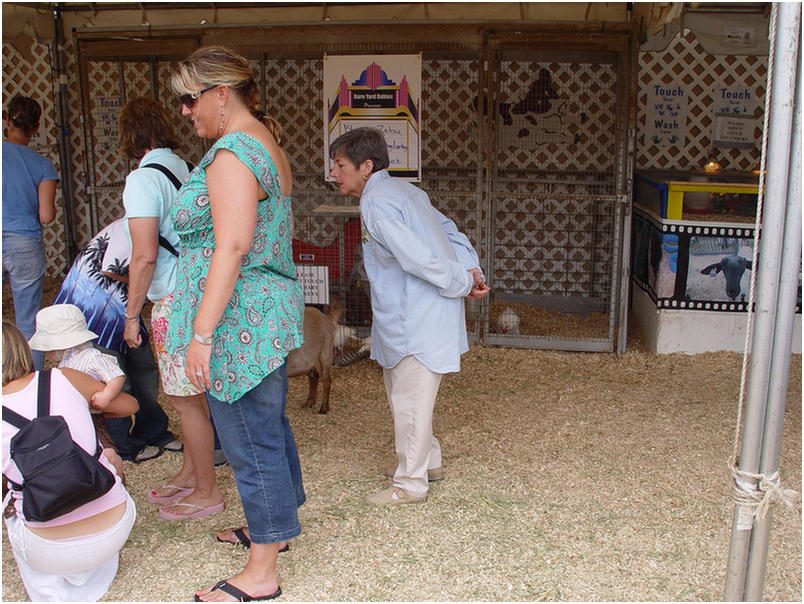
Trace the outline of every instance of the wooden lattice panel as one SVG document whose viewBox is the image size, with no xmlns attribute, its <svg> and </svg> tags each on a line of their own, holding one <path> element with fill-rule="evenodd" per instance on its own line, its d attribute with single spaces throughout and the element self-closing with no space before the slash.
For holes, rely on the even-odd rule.
<svg viewBox="0 0 804 604">
<path fill-rule="evenodd" d="M 153 96 L 153 92 L 151 84 L 151 64 L 147 62 L 123 62 L 121 66 L 123 73 L 122 89 L 124 101 L 127 101 L 133 98 L 144 95 Z"/>
<path fill-rule="evenodd" d="M 323 183 L 323 132 L 320 83 L 323 77 L 323 59 L 291 59 L 275 60 L 267 60 L 265 67 L 265 100 L 266 112 L 279 121 L 283 129 L 283 145 L 290 158 L 294 174 L 309 174 L 313 180 L 303 183 L 302 188 L 307 189 L 313 187 L 313 182 Z M 319 184 L 318 189 L 326 191 Z"/>
<path fill-rule="evenodd" d="M 506 195 L 497 201 L 495 243 L 493 266 L 495 288 L 510 294 L 527 294 L 569 296 L 606 297 L 611 289 L 611 272 L 613 199 L 586 197 L 571 198 L 538 196 Z"/>
<path fill-rule="evenodd" d="M 254 66 L 259 75 L 265 74 L 264 86 L 266 111 L 277 118 L 283 126 L 285 145 L 294 170 L 294 210 L 301 219 L 306 237 L 319 246 L 333 239 L 332 221 L 307 222 L 304 216 L 320 204 L 353 205 L 358 201 L 340 195 L 331 183 L 323 179 L 323 154 L 311 150 L 323 149 L 323 129 L 319 94 L 310 94 L 309 81 L 321 81 L 324 61 L 317 59 L 267 59 L 264 67 Z M 471 171 L 478 163 L 477 133 L 473 100 L 477 93 L 477 61 L 433 60 L 423 63 L 423 110 L 424 122 L 422 162 L 427 169 L 438 170 L 450 167 L 455 173 L 439 174 L 439 178 L 425 180 L 421 186 L 429 191 L 429 185 L 455 192 L 465 191 L 464 198 L 477 194 L 477 177 Z M 451 216 L 457 208 L 467 216 L 476 209 L 476 204 L 469 212 L 459 196 L 454 196 L 444 209 Z M 456 79 L 466 83 L 465 87 L 451 86 Z M 472 214 L 471 230 L 476 228 L 477 218 Z"/>
<path fill-rule="evenodd" d="M 641 169 L 684 170 L 699 171 L 713 155 L 725 170 L 749 171 L 759 167 L 761 152 L 759 143 L 752 149 L 714 147 L 711 138 L 713 97 L 713 85 L 747 86 L 757 98 L 755 139 L 761 142 L 767 67 L 767 56 L 744 55 L 711 55 L 700 43 L 692 31 L 686 30 L 677 35 L 664 51 L 639 53 L 638 134 L 637 166 Z M 647 114 L 648 90 L 656 84 L 685 86 L 689 94 L 686 135 L 682 144 L 658 146 L 646 141 L 645 133 Z"/>
<path fill-rule="evenodd" d="M 54 92 L 52 88 L 49 47 L 34 41 L 25 57 L 11 44 L 3 43 L 3 116 L 5 120 L 5 109 L 9 100 L 18 94 L 34 98 L 42 109 L 42 114 L 39 131 L 31 141 L 30 147 L 51 160 L 62 180 L 70 173 L 62 167 L 58 151 L 58 135 Z M 56 199 L 57 215 L 53 223 L 42 228 L 42 234 L 48 270 L 64 274 L 66 268 L 66 251 L 63 212 L 62 186 L 58 186 Z"/>
<path fill-rule="evenodd" d="M 478 188 L 478 167 L 480 160 L 476 102 L 479 88 L 478 79 L 479 62 L 475 60 L 443 59 L 429 59 L 422 62 L 422 164 L 424 177 L 419 186 L 427 192 L 433 205 L 456 223 L 457 227 L 466 234 L 480 255 L 484 251 L 479 221 L 480 194 Z M 455 81 L 462 82 L 461 86 L 454 86 Z"/>
<path fill-rule="evenodd" d="M 478 94 L 478 60 L 427 60 L 422 62 L 422 162 L 424 169 L 476 169 L 479 162 L 476 101 Z"/>
<path fill-rule="evenodd" d="M 320 82 L 323 76 L 323 59 L 279 59 L 265 58 L 264 66 L 255 66 L 259 86 L 264 92 L 264 104 L 266 113 L 279 121 L 283 132 L 283 146 L 288 154 L 293 172 L 293 209 L 296 222 L 296 232 L 308 243 L 319 246 L 329 246 L 339 233 L 339 221 L 335 218 L 309 215 L 318 205 L 354 205 L 358 202 L 352 198 L 340 195 L 335 186 L 324 181 L 323 132 L 320 92 L 311 82 Z"/>
<path fill-rule="evenodd" d="M 545 62 L 516 60 L 502 62 L 497 85 L 498 111 L 496 118 L 498 170 L 542 170 L 613 171 L 617 155 L 617 77 L 613 65 L 605 63 Z M 560 142 L 539 141 L 539 132 L 546 132 L 561 138 Z M 522 113 L 517 107 L 528 99 L 536 110 Z"/>
</svg>

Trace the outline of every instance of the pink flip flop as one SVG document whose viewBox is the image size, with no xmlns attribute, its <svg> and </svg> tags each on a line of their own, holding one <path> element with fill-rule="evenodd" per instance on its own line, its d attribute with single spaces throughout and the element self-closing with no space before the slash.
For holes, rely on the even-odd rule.
<svg viewBox="0 0 804 604">
<path fill-rule="evenodd" d="M 160 517 L 166 520 L 174 520 L 197 519 L 219 513 L 224 510 L 224 502 L 218 504 L 206 507 L 195 504 L 179 502 L 171 504 L 171 506 L 183 506 L 197 510 L 188 514 L 178 514 L 166 511 L 161 505 L 159 511 Z"/>
<path fill-rule="evenodd" d="M 172 502 L 182 498 L 194 492 L 194 487 L 186 488 L 170 484 L 166 484 L 158 489 L 148 492 L 146 496 L 146 502 L 150 504 L 164 504 Z M 178 491 L 172 495 L 168 496 L 157 496 L 156 493 L 161 490 L 167 488 L 174 489 L 178 489 Z"/>
</svg>

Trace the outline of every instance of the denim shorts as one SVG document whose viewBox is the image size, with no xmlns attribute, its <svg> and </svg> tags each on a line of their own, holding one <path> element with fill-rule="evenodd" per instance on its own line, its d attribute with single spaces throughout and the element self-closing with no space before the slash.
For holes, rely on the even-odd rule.
<svg viewBox="0 0 804 604">
<path fill-rule="evenodd" d="M 233 471 L 248 525 L 250 539 L 257 544 L 277 543 L 298 536 L 301 532 L 297 510 L 305 501 L 300 464 L 295 442 L 285 410 L 288 387 L 286 364 L 282 364 L 242 397 L 231 403 L 219 400 L 207 393 L 210 410 L 224 452 Z"/>
</svg>

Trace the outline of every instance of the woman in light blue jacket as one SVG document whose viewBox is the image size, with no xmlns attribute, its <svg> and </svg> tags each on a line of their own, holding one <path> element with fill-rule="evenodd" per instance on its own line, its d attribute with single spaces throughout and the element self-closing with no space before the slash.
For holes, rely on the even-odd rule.
<svg viewBox="0 0 804 604">
<path fill-rule="evenodd" d="M 343 134 L 330 144 L 330 155 L 334 163 L 330 173 L 341 192 L 360 199 L 364 263 L 370 284 L 372 313 L 371 356 L 383 366 L 386 392 L 394 423 L 397 466 L 385 471 L 393 478 L 391 487 L 367 498 L 370 503 L 380 504 L 420 503 L 426 500 L 429 481 L 443 477 L 440 444 L 432 432 L 433 409 L 442 374 L 460 370 L 460 355 L 468 350 L 463 301 L 465 297 L 483 298 L 490 292 L 479 266 L 478 257 L 467 237 L 459 232 L 454 222 L 434 208 L 425 192 L 410 183 L 390 177 L 386 140 L 378 129 L 358 128 Z"/>
</svg>

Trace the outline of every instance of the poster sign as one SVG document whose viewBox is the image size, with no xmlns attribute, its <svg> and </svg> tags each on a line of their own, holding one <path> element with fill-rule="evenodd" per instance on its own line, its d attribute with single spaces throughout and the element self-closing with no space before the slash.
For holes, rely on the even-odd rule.
<svg viewBox="0 0 804 604">
<path fill-rule="evenodd" d="M 413 181 L 421 180 L 421 54 L 411 55 L 325 55 L 323 72 L 324 152 L 325 180 L 332 181 L 329 172 L 331 161 L 329 157 L 329 143 L 340 135 L 359 127 L 373 127 L 382 130 L 387 143 L 390 165 L 388 170 L 391 175 Z"/>
<path fill-rule="evenodd" d="M 683 144 L 686 136 L 686 130 L 688 98 L 688 92 L 684 86 L 676 84 L 669 85 L 659 84 L 653 84 L 648 89 L 648 94 L 646 128 L 646 142 L 662 146 Z"/>
<path fill-rule="evenodd" d="M 123 105 L 123 100 L 119 97 L 104 97 L 102 96 L 95 99 L 95 109 L 92 113 L 93 125 L 93 132 L 96 149 L 102 149 L 107 150 L 119 147 L 118 118 Z"/>
<path fill-rule="evenodd" d="M 755 135 L 756 123 L 754 116 L 757 105 L 756 95 L 747 87 L 721 85 L 714 88 L 713 93 L 714 104 L 713 109 L 712 136 L 713 144 L 723 147 L 752 148 L 756 145 Z"/>
</svg>

